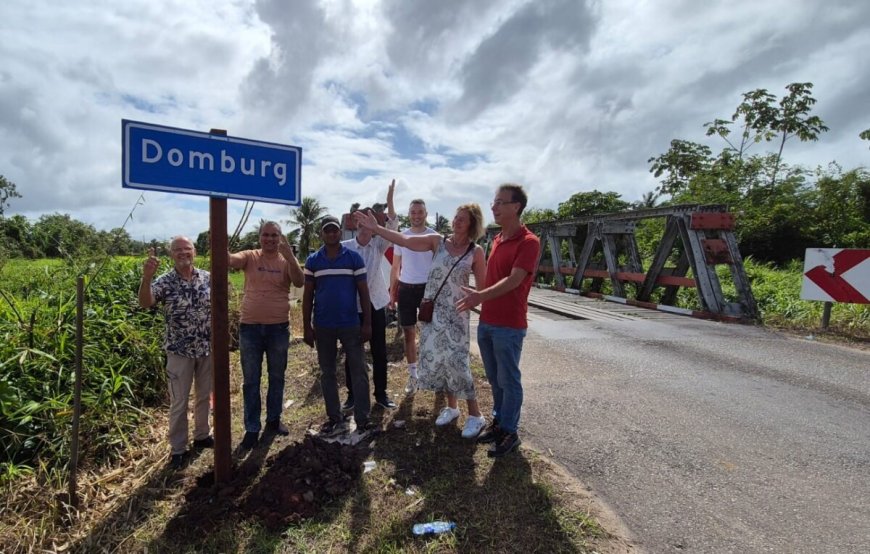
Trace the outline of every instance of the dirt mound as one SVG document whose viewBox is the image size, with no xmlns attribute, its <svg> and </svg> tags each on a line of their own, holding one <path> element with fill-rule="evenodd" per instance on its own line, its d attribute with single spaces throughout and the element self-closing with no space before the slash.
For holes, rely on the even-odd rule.
<svg viewBox="0 0 870 554">
<path fill-rule="evenodd" d="M 370 453 L 369 445 L 362 443 L 354 446 L 335 443 L 329 443 L 307 435 L 302 441 L 293 444 L 268 461 L 265 473 L 240 504 L 239 509 L 245 515 L 261 519 L 267 527 L 274 529 L 315 515 L 323 505 L 349 492 L 360 478 L 363 468 L 362 463 Z"/>
<path fill-rule="evenodd" d="M 354 445 L 327 442 L 315 436 L 306 435 L 303 440 L 290 445 L 264 462 L 243 463 L 234 468 L 234 478 L 227 483 L 215 484 L 213 469 L 209 469 L 196 478 L 196 486 L 188 491 L 182 508 L 166 526 L 163 539 L 179 547 L 195 545 L 233 520 L 246 519 L 255 520 L 271 531 L 281 531 L 291 524 L 316 516 L 330 502 L 352 491 L 363 473 L 363 463 L 371 454 L 370 440 L 365 440 Z"/>
</svg>

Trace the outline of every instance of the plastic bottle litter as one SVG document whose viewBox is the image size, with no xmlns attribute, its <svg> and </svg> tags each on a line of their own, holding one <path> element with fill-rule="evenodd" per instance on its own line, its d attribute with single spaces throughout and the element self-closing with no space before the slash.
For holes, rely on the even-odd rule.
<svg viewBox="0 0 870 554">
<path fill-rule="evenodd" d="M 414 524 L 412 530 L 415 535 L 436 534 L 452 531 L 456 526 L 455 522 L 439 521 L 434 521 L 432 522 Z"/>
</svg>

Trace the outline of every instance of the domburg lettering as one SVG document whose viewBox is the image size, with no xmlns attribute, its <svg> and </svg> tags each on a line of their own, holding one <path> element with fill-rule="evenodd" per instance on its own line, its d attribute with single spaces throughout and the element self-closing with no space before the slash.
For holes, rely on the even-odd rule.
<svg viewBox="0 0 870 554">
<path fill-rule="evenodd" d="M 188 169 L 215 172 L 215 154 L 193 150 L 183 151 L 177 148 L 172 148 L 167 151 L 164 158 L 163 148 L 157 141 L 142 137 L 141 159 L 144 164 L 159 164 L 163 160 L 173 167 L 181 167 L 186 165 Z M 285 185 L 287 180 L 287 164 L 283 162 L 275 163 L 271 160 L 240 157 L 238 160 L 221 148 L 219 163 L 219 172 L 231 174 L 235 172 L 237 167 L 242 175 L 266 177 L 271 173 L 279 186 Z"/>
<path fill-rule="evenodd" d="M 129 188 L 261 202 L 261 201 L 298 206 L 301 200 L 302 147 L 229 136 L 217 132 L 209 133 L 174 128 L 122 119 L 122 186 Z"/>
</svg>

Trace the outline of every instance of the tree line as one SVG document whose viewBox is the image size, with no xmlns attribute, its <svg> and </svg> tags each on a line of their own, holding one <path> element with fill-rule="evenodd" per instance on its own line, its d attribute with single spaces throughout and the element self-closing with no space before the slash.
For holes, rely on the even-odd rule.
<svg viewBox="0 0 870 554">
<path fill-rule="evenodd" d="M 717 118 L 703 125 L 707 136 L 719 137 L 724 145 L 717 154 L 708 146 L 691 140 L 673 139 L 667 152 L 649 159 L 650 171 L 661 183 L 635 203 L 623 201 L 618 193 L 594 191 L 575 194 L 555 209 L 531 209 L 526 216 L 526 222 L 554 220 L 627 210 L 689 203 L 726 205 L 737 217 L 736 232 L 742 254 L 763 261 L 781 264 L 794 259 L 802 259 L 807 247 L 838 247 L 867 248 L 870 244 L 870 174 L 864 166 L 845 170 L 835 162 L 814 168 L 786 164 L 784 155 L 787 144 L 797 141 L 817 141 L 822 133 L 829 130 L 822 119 L 811 113 L 815 100 L 811 95 L 812 83 L 792 83 L 786 87 L 787 93 L 779 98 L 765 89 L 758 89 L 744 93 L 740 103 L 728 119 Z M 753 152 L 764 143 L 773 144 L 773 151 Z M 869 128 L 858 136 L 863 140 L 870 140 Z"/>
<path fill-rule="evenodd" d="M 723 204 L 736 214 L 738 239 L 743 255 L 780 264 L 803 256 L 807 247 L 867 247 L 870 243 L 870 174 L 863 166 L 846 170 L 834 162 L 813 169 L 785 162 L 786 144 L 819 140 L 820 135 L 829 130 L 822 119 L 811 112 L 816 101 L 811 94 L 813 83 L 790 83 L 781 99 L 764 88 L 746 92 L 730 118 L 715 118 L 703 125 L 707 137 L 720 137 L 723 147 L 717 152 L 705 144 L 685 139 L 672 139 L 668 152 L 649 158 L 650 172 L 660 180 L 659 185 L 636 202 L 626 202 L 619 193 L 594 190 L 576 193 L 555 208 L 527 208 L 523 219 L 528 223 L 686 203 Z M 65 214 L 44 215 L 32 223 L 20 215 L 4 218 L 3 209 L 20 196 L 14 184 L 0 175 L 0 255 L 29 258 L 60 257 L 97 254 L 138 255 L 157 242 L 134 241 L 123 227 L 102 232 Z M 290 211 L 288 241 L 297 245 L 301 258 L 319 245 L 317 222 L 327 212 L 315 197 L 304 197 L 300 206 Z M 244 234 L 238 233 L 229 238 L 232 250 L 258 247 L 257 229 Z M 195 242 L 200 253 L 208 253 L 208 231 L 201 232 Z M 437 216 L 436 226 L 449 233 L 449 221 L 443 216 Z M 859 134 L 859 139 L 870 141 L 870 128 Z M 758 151 L 765 142 L 773 146 L 773 151 Z"/>
</svg>

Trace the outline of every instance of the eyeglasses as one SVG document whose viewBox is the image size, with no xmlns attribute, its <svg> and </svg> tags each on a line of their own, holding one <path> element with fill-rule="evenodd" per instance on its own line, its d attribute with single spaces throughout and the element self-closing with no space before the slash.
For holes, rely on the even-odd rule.
<svg viewBox="0 0 870 554">
<path fill-rule="evenodd" d="M 500 199 L 491 202 L 490 206 L 493 207 L 500 206 L 508 204 L 518 203 L 518 201 L 504 201 Z"/>
</svg>

